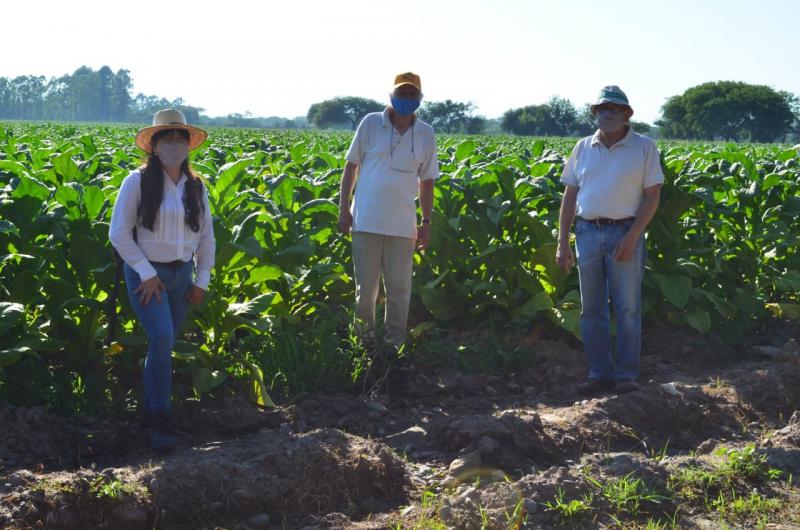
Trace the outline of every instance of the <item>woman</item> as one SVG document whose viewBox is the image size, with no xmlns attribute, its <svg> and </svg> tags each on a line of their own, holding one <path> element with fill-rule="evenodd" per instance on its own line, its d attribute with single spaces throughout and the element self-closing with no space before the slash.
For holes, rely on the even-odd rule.
<svg viewBox="0 0 800 530">
<path fill-rule="evenodd" d="M 147 154 L 145 164 L 124 179 L 114 206 L 109 234 L 111 242 L 124 261 L 124 274 L 131 304 L 148 337 L 148 351 L 144 366 L 144 384 L 143 423 L 151 427 L 151 448 L 161 453 L 174 450 L 175 439 L 171 432 L 169 418 L 171 387 L 171 357 L 174 341 L 184 322 L 190 304 L 194 305 L 202 303 L 214 263 L 215 245 L 212 220 L 206 190 L 189 166 L 188 153 L 202 144 L 208 136 L 204 130 L 187 125 L 185 117 L 179 110 L 167 109 L 155 113 L 153 126 L 139 130 L 135 144 Z"/>
</svg>

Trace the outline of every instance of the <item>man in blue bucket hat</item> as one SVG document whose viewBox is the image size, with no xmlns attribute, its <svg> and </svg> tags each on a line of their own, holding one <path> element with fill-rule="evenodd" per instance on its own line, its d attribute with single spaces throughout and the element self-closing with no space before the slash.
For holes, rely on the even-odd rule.
<svg viewBox="0 0 800 530">
<path fill-rule="evenodd" d="M 590 367 L 588 380 L 576 388 L 580 394 L 589 396 L 611 391 L 622 393 L 638 390 L 641 343 L 641 289 L 646 257 L 644 233 L 658 206 L 661 186 L 664 179 L 658 150 L 651 139 L 636 133 L 630 125 L 633 110 L 625 93 L 616 85 L 603 87 L 591 110 L 599 127 L 594 134 L 579 141 L 565 164 L 561 180 L 566 186 L 562 201 L 559 222 L 560 227 L 556 258 L 560 267 L 567 272 L 577 260 L 581 297 L 580 333 Z M 616 356 L 612 345 L 610 309 L 616 319 Z M 570 229 L 575 223 L 576 255 L 570 247 Z"/>
</svg>

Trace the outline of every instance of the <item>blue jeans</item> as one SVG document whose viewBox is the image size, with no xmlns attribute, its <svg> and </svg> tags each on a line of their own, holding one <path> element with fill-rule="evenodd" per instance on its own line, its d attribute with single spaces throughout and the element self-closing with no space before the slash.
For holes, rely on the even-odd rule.
<svg viewBox="0 0 800 530">
<path fill-rule="evenodd" d="M 140 321 L 148 338 L 148 350 L 144 366 L 144 410 L 155 412 L 169 410 L 170 404 L 172 371 L 171 364 L 171 356 L 175 339 L 184 323 L 188 310 L 188 303 L 184 297 L 192 284 L 193 262 L 189 261 L 177 268 L 154 264 L 158 276 L 167 290 L 161 292 L 161 303 L 153 296 L 146 307 L 139 302 L 139 294 L 132 293 L 141 283 L 138 273 L 125 263 L 124 272 L 127 289 L 132 306 Z"/>
<path fill-rule="evenodd" d="M 629 230 L 634 221 L 599 226 L 581 219 L 576 219 L 576 246 L 582 309 L 580 319 L 580 328 L 584 347 L 590 367 L 589 377 L 593 379 L 616 380 L 634 379 L 638 377 L 640 368 L 641 336 L 641 284 L 643 279 L 646 251 L 643 234 L 636 244 L 634 254 L 628 261 L 614 261 L 613 256 L 615 246 Z M 616 360 L 613 356 L 609 303 L 609 298 L 616 318 Z"/>
</svg>

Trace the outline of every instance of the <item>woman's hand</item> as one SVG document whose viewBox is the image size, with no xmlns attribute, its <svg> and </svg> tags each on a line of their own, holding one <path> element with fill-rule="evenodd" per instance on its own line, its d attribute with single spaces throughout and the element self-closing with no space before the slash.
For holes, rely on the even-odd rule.
<svg viewBox="0 0 800 530">
<path fill-rule="evenodd" d="M 133 292 L 133 294 L 139 294 L 139 301 L 142 306 L 147 306 L 154 295 L 157 302 L 161 303 L 160 293 L 165 290 L 165 287 L 158 276 L 156 275 L 142 282 Z"/>
<path fill-rule="evenodd" d="M 205 290 L 193 284 L 186 293 L 185 298 L 189 304 L 194 305 L 198 305 L 202 303 L 205 295 Z"/>
</svg>

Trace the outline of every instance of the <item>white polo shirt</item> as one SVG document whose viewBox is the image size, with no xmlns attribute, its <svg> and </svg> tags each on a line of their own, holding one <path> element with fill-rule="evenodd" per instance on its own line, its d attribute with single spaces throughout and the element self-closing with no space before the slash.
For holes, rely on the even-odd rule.
<svg viewBox="0 0 800 530">
<path fill-rule="evenodd" d="M 438 178 L 439 172 L 437 152 L 433 128 L 416 117 L 410 128 L 401 135 L 395 130 L 389 118 L 389 107 L 382 112 L 370 113 L 361 120 L 345 159 L 359 166 L 354 198 L 351 208 L 353 218 L 352 231 L 365 232 L 416 239 L 416 202 L 421 181 Z"/>
<path fill-rule="evenodd" d="M 621 140 L 608 148 L 600 141 L 599 131 L 592 136 L 585 137 L 577 143 L 565 165 L 561 179 L 562 183 L 579 188 L 577 196 L 577 215 L 585 219 L 605 218 L 620 219 L 636 216 L 643 199 L 643 190 L 654 185 L 663 184 L 664 178 L 658 151 L 653 140 L 637 133 L 631 127 L 628 134 Z"/>
</svg>

